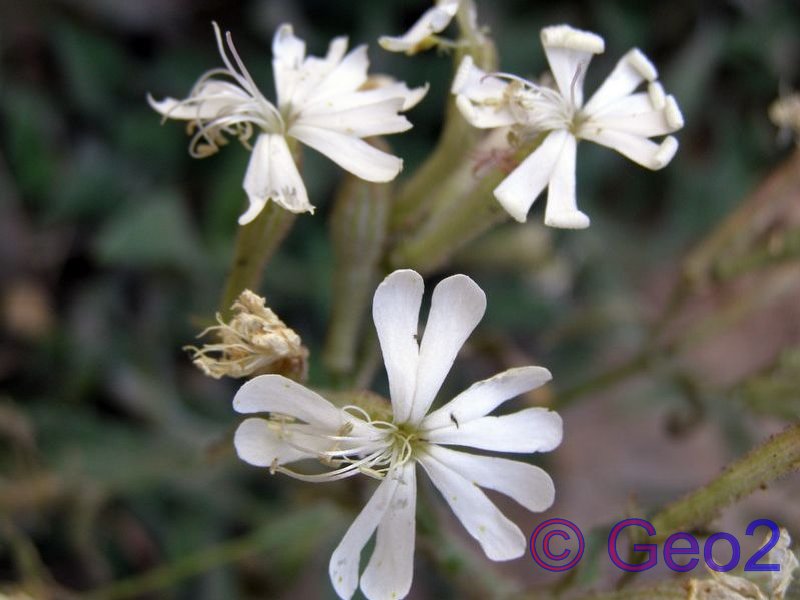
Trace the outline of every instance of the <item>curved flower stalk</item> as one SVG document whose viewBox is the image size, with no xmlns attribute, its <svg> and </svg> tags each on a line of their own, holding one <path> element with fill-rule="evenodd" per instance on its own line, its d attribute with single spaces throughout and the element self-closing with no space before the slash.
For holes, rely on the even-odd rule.
<svg viewBox="0 0 800 600">
<path fill-rule="evenodd" d="M 670 135 L 658 144 L 649 138 L 673 133 L 683 126 L 683 118 L 674 97 L 666 94 L 658 82 L 656 68 L 638 49 L 632 49 L 621 59 L 605 81 L 587 102 L 583 102 L 583 85 L 586 69 L 593 55 L 604 51 L 604 40 L 595 34 L 563 25 L 543 28 L 541 39 L 555 82 L 555 88 L 503 73 L 488 74 L 476 67 L 468 57 L 463 60 L 452 86 L 459 109 L 470 124 L 480 128 L 512 127 L 511 139 L 520 142 L 542 136 L 542 142 L 494 191 L 495 197 L 514 219 L 524 223 L 531 205 L 544 189 L 549 188 L 544 224 L 555 227 L 579 229 L 590 226 L 590 218 L 577 208 L 575 189 L 575 165 L 578 140 L 589 140 L 613 149 L 637 163 L 651 170 L 661 169 L 670 162 L 678 148 L 677 140 Z M 647 92 L 633 93 L 643 83 L 647 84 Z"/>
<path fill-rule="evenodd" d="M 239 219 L 240 224 L 251 223 L 270 199 L 293 213 L 314 212 L 290 149 L 289 138 L 294 139 L 321 152 L 344 169 L 365 180 L 382 183 L 394 179 L 402 168 L 402 160 L 368 144 L 362 138 L 406 131 L 412 124 L 399 113 L 413 107 L 425 94 L 426 88 L 410 89 L 401 82 L 384 83 L 371 89 L 361 89 L 368 83 L 366 46 L 362 45 L 347 53 L 347 38 L 339 37 L 332 41 L 325 57 L 306 56 L 304 41 L 294 35 L 291 25 L 282 25 L 275 34 L 272 46 L 277 103 L 273 104 L 260 92 L 236 51 L 228 31 L 224 43 L 218 25 L 213 23 L 223 67 L 209 70 L 199 78 L 186 100 L 167 98 L 158 102 L 148 95 L 149 104 L 166 118 L 189 121 L 190 154 L 199 159 L 214 153 L 226 142 L 226 135 L 237 137 L 247 148 L 255 127 L 258 132 L 243 184 L 249 200 L 249 208 Z"/>
<path fill-rule="evenodd" d="M 403 52 L 408 55 L 412 55 L 436 45 L 438 41 L 434 36 L 446 28 L 458 11 L 459 5 L 459 0 L 437 0 L 434 6 L 425 11 L 409 30 L 401 36 L 381 36 L 378 41 L 385 50 L 396 52 Z"/>
<path fill-rule="evenodd" d="M 469 453 L 449 446 L 525 454 L 553 450 L 562 440 L 562 421 L 558 414 L 543 408 L 528 408 L 503 416 L 487 416 L 501 404 L 550 380 L 550 373 L 542 367 L 514 368 L 475 384 L 436 410 L 428 412 L 461 346 L 482 317 L 487 303 L 483 291 L 469 278 L 460 274 L 443 280 L 435 289 L 423 338 L 417 342 L 418 317 L 423 293 L 423 279 L 414 270 L 400 270 L 390 274 L 376 290 L 373 302 L 373 315 L 388 375 L 392 405 L 377 411 L 374 406 L 347 406 L 339 408 L 307 388 L 278 375 L 263 375 L 244 384 L 234 398 L 234 408 L 241 413 L 270 413 L 269 418 L 247 418 L 234 434 L 237 454 L 248 463 L 312 482 L 331 481 L 363 473 L 382 481 L 331 556 L 329 574 L 338 596 L 349 599 L 359 586 L 359 555 L 377 530 L 375 548 L 360 579 L 360 588 L 369 599 L 402 598 L 408 593 L 412 582 L 415 535 L 416 467 L 419 463 L 462 523 L 491 560 L 509 560 L 523 555 L 527 540 L 518 527 L 500 512 L 480 488 L 492 489 L 510 497 L 531 511 L 544 511 L 554 502 L 553 480 L 541 469 L 524 462 Z M 332 470 L 316 474 L 305 474 L 290 464 L 303 459 L 317 459 Z"/>
</svg>

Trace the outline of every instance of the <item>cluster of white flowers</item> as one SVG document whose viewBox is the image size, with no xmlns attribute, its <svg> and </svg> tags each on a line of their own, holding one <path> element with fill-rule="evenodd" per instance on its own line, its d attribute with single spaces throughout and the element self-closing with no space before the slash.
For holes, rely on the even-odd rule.
<svg viewBox="0 0 800 600">
<path fill-rule="evenodd" d="M 245 462 L 309 482 L 333 481 L 362 473 L 381 482 L 332 555 L 328 572 L 338 596 L 349 599 L 359 587 L 368 598 L 402 598 L 409 592 L 413 575 L 417 463 L 421 466 L 461 522 L 491 560 L 508 560 L 524 554 L 527 538 L 486 496 L 481 487 L 503 493 L 531 511 L 544 511 L 554 502 L 554 483 L 544 470 L 524 462 L 454 450 L 450 446 L 524 454 L 553 450 L 562 440 L 562 418 L 541 406 L 499 416 L 488 416 L 500 405 L 549 381 L 551 373 L 540 367 L 514 368 L 479 382 L 436 409 L 430 410 L 459 350 L 482 317 L 487 303 L 483 291 L 464 274 L 447 278 L 436 286 L 423 337 L 418 342 L 418 322 L 423 292 L 423 277 L 410 269 L 391 273 L 374 292 L 373 316 L 389 380 L 390 402 L 339 406 L 280 374 L 260 375 L 244 384 L 234 398 L 235 411 L 266 414 L 245 419 L 235 433 L 235 448 Z M 250 205 L 238 221 L 244 225 L 255 219 L 270 199 L 291 212 L 314 212 L 293 155 L 293 139 L 322 153 L 348 171 L 367 181 L 386 182 L 398 176 L 403 160 L 366 143 L 365 138 L 405 131 L 412 126 L 401 113 L 416 105 L 428 91 L 385 78 L 368 78 L 366 46 L 347 51 L 347 38 L 334 38 L 325 57 L 306 56 L 305 44 L 287 24 L 279 27 L 272 44 L 276 102 L 271 102 L 259 91 L 231 41 L 213 24 L 223 67 L 203 73 L 185 99 L 148 100 L 163 117 L 189 122 L 190 154 L 199 158 L 214 153 L 232 135 L 249 148 L 249 139 L 257 133 L 243 183 Z M 505 130 L 518 144 L 539 146 L 493 191 L 497 199 L 516 220 L 524 221 L 531 204 L 547 186 L 546 225 L 582 229 L 590 219 L 576 207 L 575 165 L 577 140 L 589 140 L 610 147 L 651 170 L 666 166 L 677 150 L 677 140 L 667 136 L 660 144 L 649 139 L 676 131 L 684 124 L 676 102 L 659 85 L 655 68 L 638 49 L 628 52 L 588 102 L 583 102 L 583 81 L 590 58 L 604 49 L 604 41 L 597 35 L 562 25 L 543 29 L 541 37 L 556 86 L 535 83 L 507 73 L 485 73 L 466 55 L 451 85 L 460 113 L 476 128 Z M 380 38 L 383 48 L 411 54 L 445 42 L 436 37 L 462 8 L 468 23 L 476 24 L 473 5 L 457 0 L 438 0 L 403 36 Z M 329 470 L 311 473 L 298 470 L 296 462 L 310 459 L 319 461 Z M 375 533 L 375 547 L 363 573 L 359 576 L 360 554 Z M 279 320 L 261 316 L 258 331 L 272 333 Z M 211 350 L 224 351 L 234 342 L 224 339 Z M 264 353 L 248 345 L 246 359 Z M 645 82 L 648 91 L 634 93 Z M 272 356 L 274 334 L 267 345 Z"/>
<path fill-rule="evenodd" d="M 331 481 L 362 473 L 382 481 L 330 558 L 329 573 L 334 587 L 341 598 L 350 598 L 359 585 L 359 556 L 377 529 L 375 549 L 360 579 L 360 588 L 369 599 L 402 598 L 408 593 L 412 581 L 415 532 L 416 464 L 420 464 L 464 526 L 491 560 L 510 560 L 524 554 L 527 537 L 478 489 L 482 487 L 504 493 L 531 511 L 545 511 L 555 499 L 553 481 L 542 469 L 524 462 L 467 453 L 446 446 L 462 446 L 498 452 L 525 453 L 552 451 L 562 440 L 562 421 L 558 414 L 538 406 L 502 416 L 486 416 L 506 401 L 546 383 L 552 376 L 542 367 L 517 367 L 475 384 L 436 410 L 429 411 L 461 347 L 484 314 L 487 299 L 472 279 L 461 274 L 444 279 L 434 290 L 428 319 L 421 341 L 417 341 L 418 321 L 423 292 L 423 278 L 412 270 L 401 270 L 390 274 L 376 290 L 373 302 L 373 315 L 388 376 L 392 408 L 375 415 L 356 404 L 340 408 L 305 387 L 279 375 L 261 375 L 244 384 L 234 398 L 234 408 L 241 413 L 270 413 L 268 418 L 248 418 L 238 428 L 234 441 L 239 456 L 249 463 L 310 482 Z M 306 474 L 286 465 L 305 459 L 315 459 L 334 469 L 320 474 Z"/>
</svg>

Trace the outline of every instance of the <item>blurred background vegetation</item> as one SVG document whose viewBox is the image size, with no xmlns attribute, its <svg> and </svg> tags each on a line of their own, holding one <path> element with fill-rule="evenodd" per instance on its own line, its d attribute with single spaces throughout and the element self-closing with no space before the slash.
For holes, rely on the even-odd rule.
<svg viewBox="0 0 800 600">
<path fill-rule="evenodd" d="M 431 52 L 411 58 L 387 54 L 374 43 L 379 34 L 401 33 L 429 6 L 425 1 L 140 0 L 0 0 L 0 596 L 25 592 L 34 598 L 332 598 L 326 563 L 370 483 L 300 484 L 239 463 L 232 450 L 234 381 L 211 381 L 193 366 L 183 349 L 216 311 L 245 197 L 240 186 L 249 154 L 235 142 L 204 161 L 190 159 L 181 125 L 160 123 L 144 95 L 183 97 L 200 73 L 219 64 L 210 21 L 232 31 L 239 53 L 268 96 L 272 96 L 270 42 L 277 25 L 290 21 L 315 55 L 323 53 L 330 38 L 346 33 L 353 44 L 370 43 L 371 72 L 386 72 L 415 85 L 431 82 L 429 97 L 409 114 L 414 130 L 388 139 L 410 174 L 436 143 L 452 67 L 447 56 Z M 542 364 L 555 374 L 555 387 L 530 400 L 564 409 L 566 442 L 544 463 L 556 481 L 558 499 L 550 513 L 597 527 L 633 510 L 651 511 L 709 480 L 725 464 L 786 423 L 800 420 L 800 261 L 800 162 L 766 115 L 778 92 L 800 86 L 800 4 L 791 0 L 609 2 L 504 0 L 480 3 L 480 16 L 496 37 L 502 70 L 535 78 L 547 68 L 537 35 L 542 26 L 562 22 L 601 33 L 607 48 L 587 72 L 589 94 L 630 46 L 638 46 L 660 67 L 662 84 L 678 99 L 686 120 L 677 157 L 667 169 L 653 174 L 602 148 L 582 144 L 578 161 L 578 202 L 594 223 L 583 233 L 544 230 L 538 204 L 528 225 L 505 224 L 460 253 L 442 273 L 467 272 L 487 290 L 489 310 L 446 385 L 448 394 L 510 365 Z M 328 161 L 307 150 L 303 176 L 318 215 L 301 217 L 267 270 L 261 292 L 281 318 L 300 333 L 311 352 L 311 384 L 328 385 L 319 358 L 329 313 L 332 262 L 326 228 L 333 193 L 342 173 Z M 412 598 L 488 597 L 567 581 L 535 573 L 528 557 L 500 568 L 475 554 L 471 541 L 423 519 Z M 753 515 L 777 519 L 798 539 L 797 481 L 788 480 L 765 492 Z M 578 584 L 603 585 L 602 569 L 585 569 Z M 513 517 L 529 533 L 541 517 L 520 512 Z"/>
</svg>

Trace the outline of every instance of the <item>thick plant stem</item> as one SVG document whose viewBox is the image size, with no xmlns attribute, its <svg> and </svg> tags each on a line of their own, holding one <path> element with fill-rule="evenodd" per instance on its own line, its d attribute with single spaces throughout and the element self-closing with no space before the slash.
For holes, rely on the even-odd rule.
<svg viewBox="0 0 800 600">
<path fill-rule="evenodd" d="M 423 273 L 428 273 L 444 265 L 449 258 L 459 249 L 495 224 L 505 219 L 509 216 L 492 195 L 492 190 L 505 178 L 505 173 L 495 172 L 481 180 L 466 197 L 461 198 L 457 197 L 425 222 L 413 237 L 402 239 L 400 245 L 390 253 L 390 262 L 393 268 L 408 267 L 413 268 Z"/>
<path fill-rule="evenodd" d="M 509 174 L 496 167 L 478 181 L 469 165 L 463 163 L 440 187 L 441 195 L 436 200 L 434 211 L 412 236 L 400 239 L 389 255 L 390 265 L 395 268 L 410 267 L 424 273 L 432 271 L 444 265 L 455 252 L 498 223 L 507 219 L 509 215 L 493 196 L 493 191 Z M 514 152 L 513 161 L 519 163 L 540 145 L 543 135 L 538 137 Z M 476 147 L 489 152 L 497 141 L 497 136 L 489 135 Z"/>
<path fill-rule="evenodd" d="M 682 499 L 668 506 L 650 520 L 656 531 L 659 539 L 663 539 L 676 531 L 689 531 L 709 523 L 723 508 L 758 489 L 763 488 L 772 481 L 800 468 L 800 425 L 795 425 L 774 436 L 742 458 L 732 464 L 718 477 L 708 485 L 693 492 Z"/>
<path fill-rule="evenodd" d="M 408 228 L 411 224 L 420 220 L 421 214 L 441 182 L 457 169 L 482 137 L 482 132 L 469 125 L 459 112 L 452 94 L 448 94 L 443 129 L 436 147 L 425 162 L 417 169 L 414 175 L 401 189 L 394 204 L 391 220 L 391 230 L 396 231 Z M 474 8 L 473 0 L 464 0 L 460 4 L 456 18 L 460 29 L 460 36 L 453 55 L 454 70 L 458 68 L 464 56 L 470 55 L 478 67 L 490 72 L 497 69 L 497 59 L 496 50 L 491 39 L 480 32 L 470 15 Z"/>
<path fill-rule="evenodd" d="M 219 311 L 224 321 L 231 317 L 231 306 L 244 289 L 256 290 L 259 288 L 265 265 L 285 238 L 297 216 L 273 202 L 269 202 L 252 223 L 240 227 L 236 238 L 234 258 L 225 286 Z"/>
<path fill-rule="evenodd" d="M 358 349 L 369 302 L 380 274 L 380 263 L 385 245 L 390 205 L 390 186 L 368 182 L 348 176 L 337 196 L 331 219 L 331 237 L 334 255 L 333 295 L 332 312 L 323 354 L 323 362 L 330 372 L 340 378 L 350 376 L 356 366 Z"/>
<path fill-rule="evenodd" d="M 236 239 L 233 261 L 226 282 L 219 310 L 222 319 L 226 321 L 232 316 L 231 306 L 245 288 L 256 292 L 260 286 L 265 266 L 288 234 L 296 218 L 296 214 L 284 209 L 272 201 L 268 201 L 264 208 L 253 221 L 240 227 Z M 295 162 L 300 169 L 302 163 L 301 148 L 295 140 L 287 140 Z"/>
</svg>

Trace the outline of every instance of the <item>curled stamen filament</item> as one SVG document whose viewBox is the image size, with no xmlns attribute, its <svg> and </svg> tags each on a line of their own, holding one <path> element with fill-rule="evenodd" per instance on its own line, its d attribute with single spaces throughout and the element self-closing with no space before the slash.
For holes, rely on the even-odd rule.
<svg viewBox="0 0 800 600">
<path fill-rule="evenodd" d="M 362 467 L 368 468 L 377 463 L 382 462 L 383 457 L 390 451 L 386 448 L 382 448 L 365 457 L 355 462 L 352 462 L 341 468 L 327 473 L 315 474 L 302 474 L 280 465 L 275 465 L 275 471 L 284 473 L 292 477 L 303 481 L 312 482 L 334 481 L 346 478 L 359 472 Z"/>
</svg>

